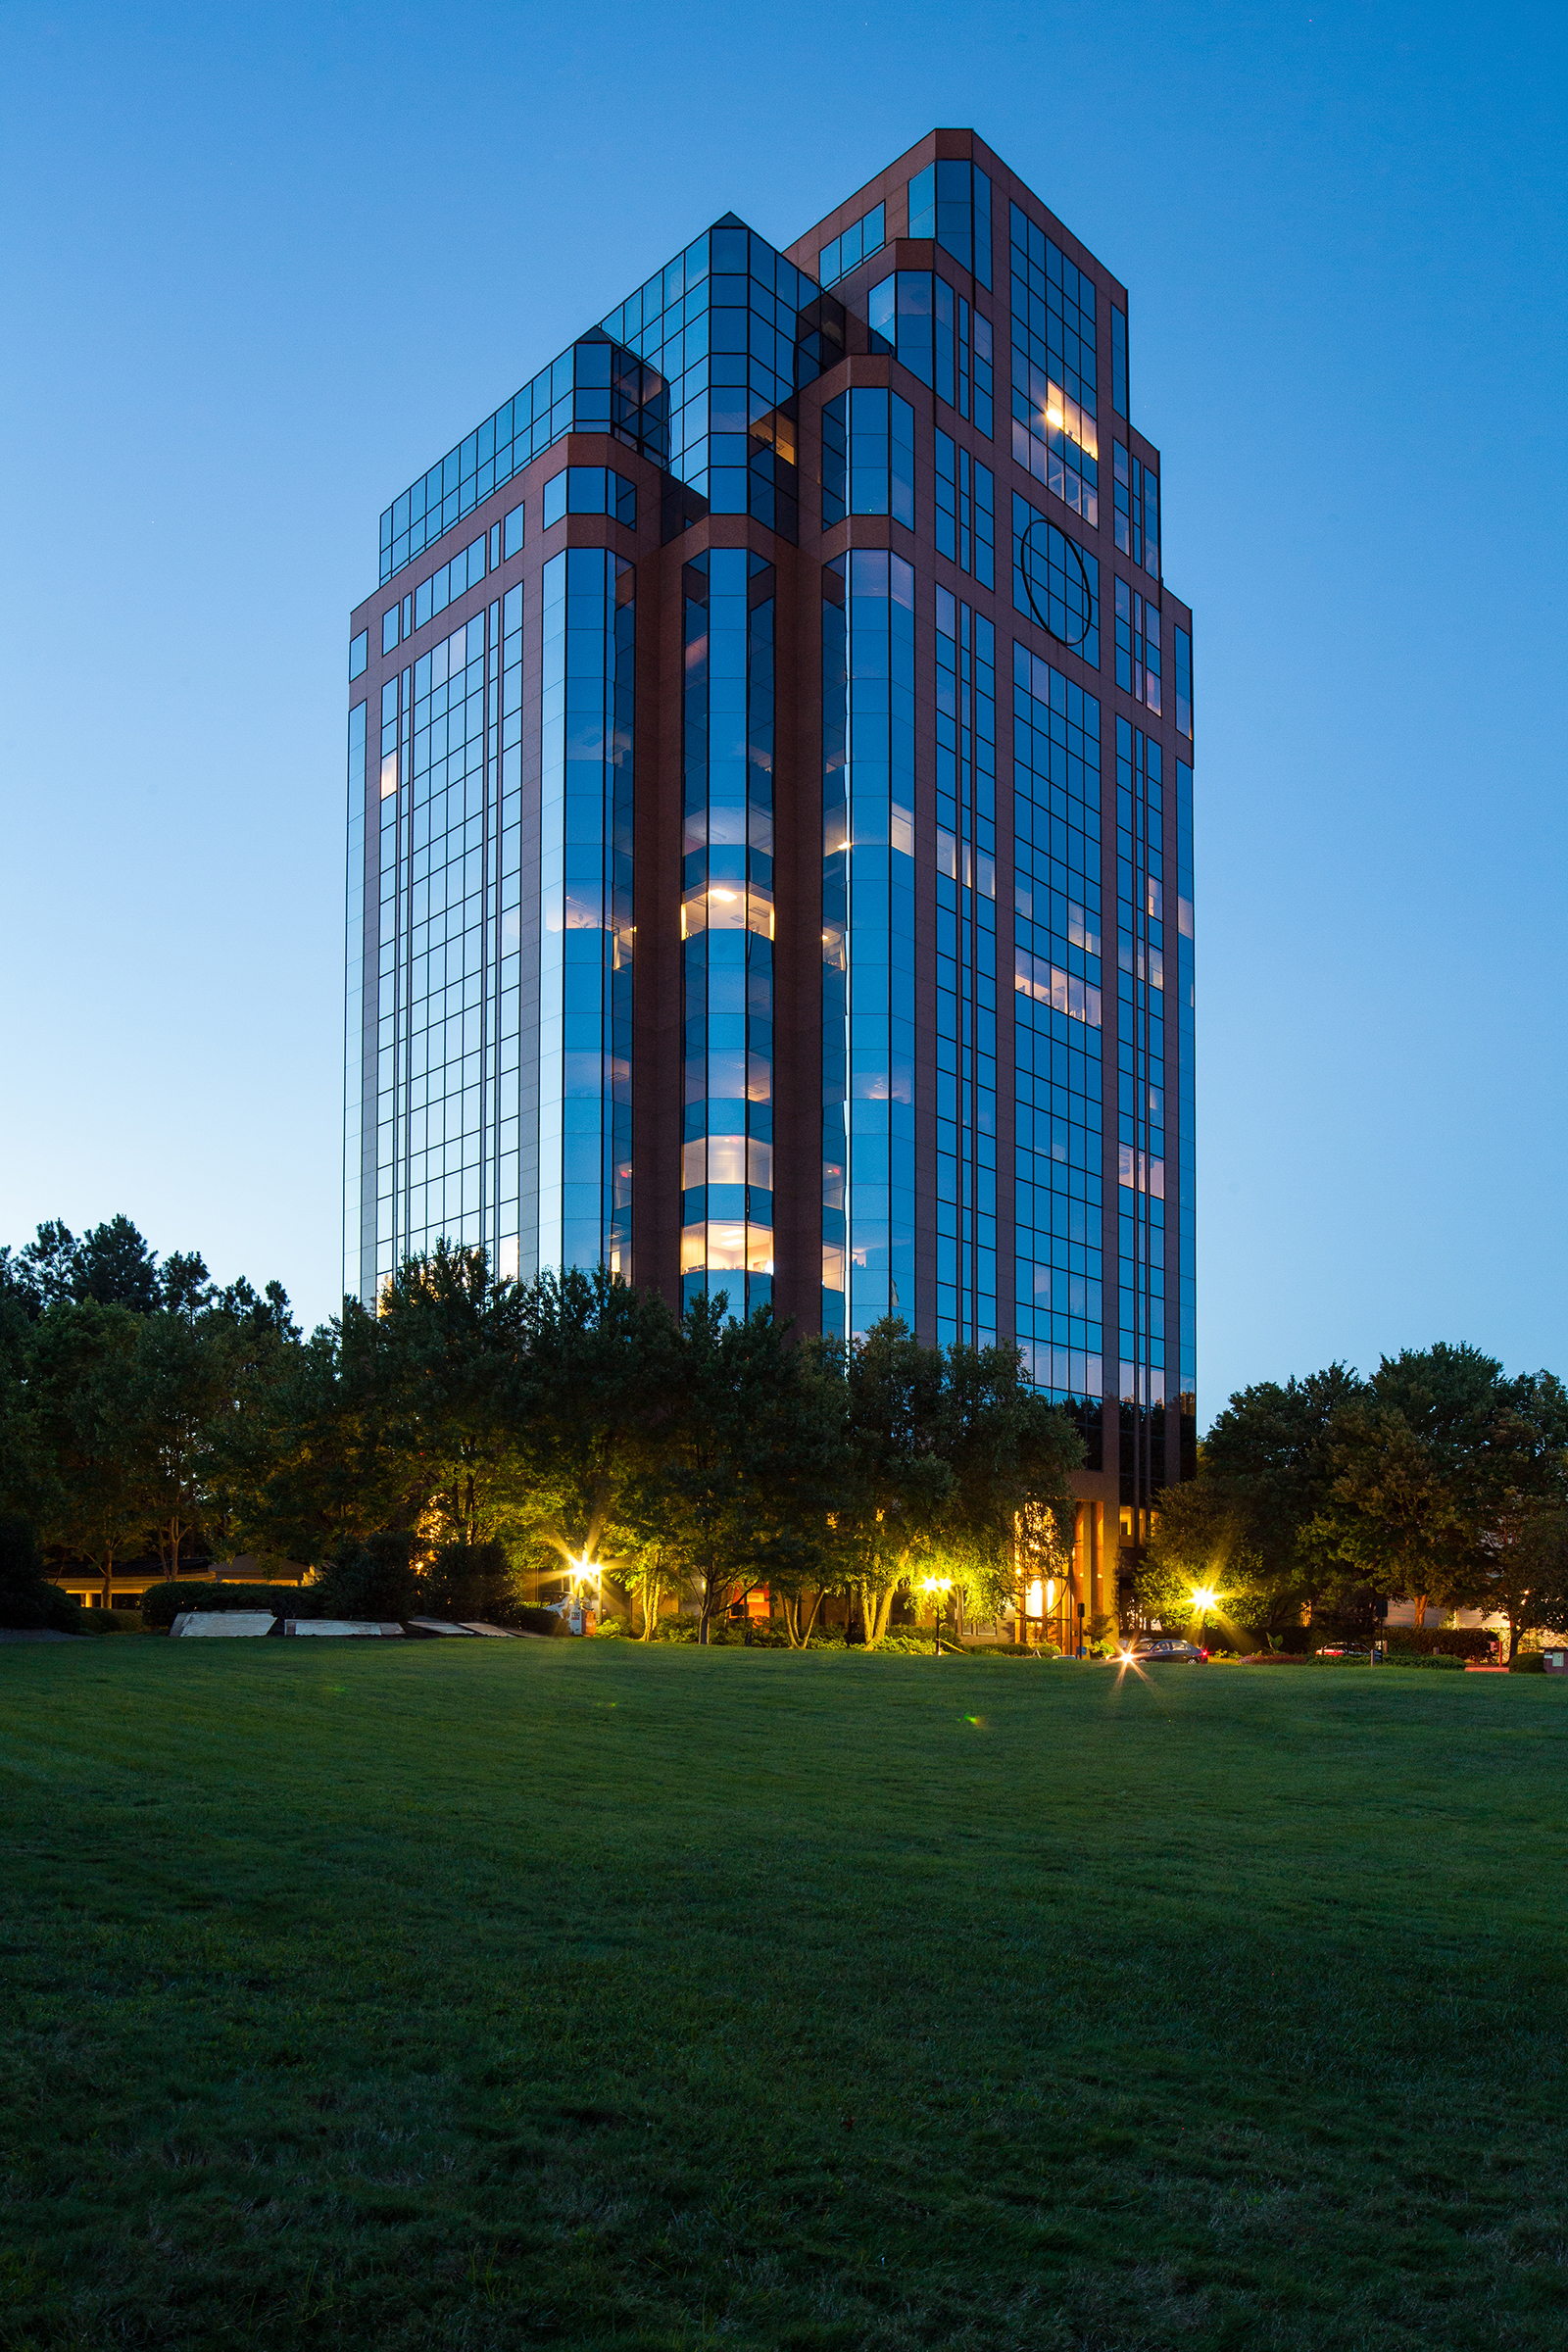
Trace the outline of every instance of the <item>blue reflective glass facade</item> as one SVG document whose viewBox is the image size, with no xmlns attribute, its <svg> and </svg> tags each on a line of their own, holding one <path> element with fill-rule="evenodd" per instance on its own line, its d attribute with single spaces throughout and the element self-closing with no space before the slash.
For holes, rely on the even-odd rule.
<svg viewBox="0 0 1568 2352">
<path fill-rule="evenodd" d="M 915 747 L 914 571 L 898 554 L 859 550 L 836 560 L 824 575 L 822 625 L 823 766 L 822 1028 L 822 1329 L 856 1338 L 891 1312 L 912 1321 L 915 1249 L 914 1018 L 914 858 Z"/>
<path fill-rule="evenodd" d="M 774 953 L 774 570 L 759 555 L 728 547 L 697 556 L 683 566 L 684 739 L 681 917 L 683 1019 L 680 1267 L 683 1298 L 723 1292 L 737 1315 L 771 1302 L 773 1270 Z"/>
<path fill-rule="evenodd" d="M 576 547 L 552 558 L 543 576 L 542 752 L 540 778 L 540 951 L 538 1094 L 538 1264 L 546 1266 L 606 1264 L 613 1273 L 630 1272 L 633 836 L 632 832 L 635 708 L 635 568 L 609 551 Z"/>
<path fill-rule="evenodd" d="M 849 1339 L 895 1312 L 931 1342 L 1016 1346 L 1033 1380 L 1083 1424 L 1079 1591 L 1113 1612 L 1161 1486 L 1193 1466 L 1196 1396 L 1193 615 L 1164 578 L 1159 453 L 1129 415 L 1127 292 L 973 132 L 933 132 L 783 250 L 731 215 L 705 230 L 393 501 L 382 517 L 376 581 L 351 617 L 344 1156 L 344 1286 L 369 1300 L 405 1253 L 446 1237 L 483 1245 L 503 1273 L 602 1262 L 676 1300 L 715 1294 Z M 997 429 L 993 366 L 1001 337 L 1007 416 Z M 1101 484 L 1099 416 L 1115 418 Z"/>
</svg>

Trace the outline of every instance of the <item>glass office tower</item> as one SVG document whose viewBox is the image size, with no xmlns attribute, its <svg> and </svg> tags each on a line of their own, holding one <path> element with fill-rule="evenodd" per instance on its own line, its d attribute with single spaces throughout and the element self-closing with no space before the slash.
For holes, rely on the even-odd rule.
<svg viewBox="0 0 1568 2352">
<path fill-rule="evenodd" d="M 379 585 L 350 621 L 344 1290 L 369 1303 L 398 1261 L 444 1236 L 484 1247 L 504 1274 L 600 1262 L 679 1301 L 722 1290 L 736 1313 L 769 1302 L 801 1328 L 854 1337 L 893 1313 L 930 1342 L 1016 1345 L 1034 1380 L 1084 1427 L 1079 1591 L 1112 1611 L 1159 1486 L 1191 1471 L 1195 1446 L 1191 614 L 1162 581 L 1159 452 L 1132 425 L 1126 291 L 972 132 L 935 131 L 784 251 L 730 215 L 692 242 L 394 500 L 380 519 Z"/>
</svg>

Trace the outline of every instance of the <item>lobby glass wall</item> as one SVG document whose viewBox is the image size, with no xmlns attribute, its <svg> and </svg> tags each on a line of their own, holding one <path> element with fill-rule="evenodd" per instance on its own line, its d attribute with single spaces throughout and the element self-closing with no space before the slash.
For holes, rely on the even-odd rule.
<svg viewBox="0 0 1568 2352">
<path fill-rule="evenodd" d="M 855 551 L 830 564 L 823 573 L 823 1330 L 855 1338 L 890 1312 L 912 1320 L 914 1260 L 914 574 L 908 563 L 885 551 Z"/>
<path fill-rule="evenodd" d="M 773 1143 L 774 898 L 773 894 L 774 570 L 760 557 L 744 550 L 713 550 L 683 566 L 684 668 L 683 966 L 684 1076 L 681 1262 L 683 1298 L 723 1292 L 737 1316 L 771 1301 L 774 1264 Z"/>
<path fill-rule="evenodd" d="M 539 1171 L 538 1264 L 545 1269 L 573 1265 L 630 1271 L 632 972 L 632 820 L 635 620 L 635 568 L 606 549 L 572 548 L 551 560 L 543 573 L 540 825 Z"/>
</svg>

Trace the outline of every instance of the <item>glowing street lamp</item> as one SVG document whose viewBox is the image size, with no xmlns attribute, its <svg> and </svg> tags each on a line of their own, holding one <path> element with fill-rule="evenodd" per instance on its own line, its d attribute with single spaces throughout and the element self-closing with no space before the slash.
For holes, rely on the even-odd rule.
<svg viewBox="0 0 1568 2352">
<path fill-rule="evenodd" d="M 585 1554 L 567 1560 L 569 1592 L 579 1605 L 592 1585 L 597 1616 L 602 1599 L 602 1567 Z"/>
<path fill-rule="evenodd" d="M 935 1655 L 940 1656 L 941 1630 L 944 1596 L 952 1587 L 953 1581 L 951 1577 L 932 1577 L 923 1579 L 922 1589 L 928 1592 L 935 1594 Z"/>
<path fill-rule="evenodd" d="M 1191 1602 L 1199 1616 L 1200 1647 L 1206 1648 L 1206 1614 L 1217 1605 L 1218 1594 L 1213 1588 L 1200 1587 L 1194 1590 Z"/>
</svg>

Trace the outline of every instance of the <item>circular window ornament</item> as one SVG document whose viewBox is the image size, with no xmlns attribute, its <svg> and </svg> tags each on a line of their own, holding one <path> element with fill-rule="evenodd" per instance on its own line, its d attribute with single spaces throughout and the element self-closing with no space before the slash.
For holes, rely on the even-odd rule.
<svg viewBox="0 0 1568 2352">
<path fill-rule="evenodd" d="M 1094 596 L 1081 551 L 1068 533 L 1057 532 L 1075 562 L 1081 585 L 1083 620 L 1077 635 L 1072 637 L 1054 627 L 1049 617 L 1049 532 L 1052 527 L 1044 517 L 1037 517 L 1029 526 L 1020 542 L 1019 563 L 1030 610 L 1038 624 L 1050 635 L 1071 651 L 1083 646 L 1094 623 Z"/>
</svg>

